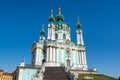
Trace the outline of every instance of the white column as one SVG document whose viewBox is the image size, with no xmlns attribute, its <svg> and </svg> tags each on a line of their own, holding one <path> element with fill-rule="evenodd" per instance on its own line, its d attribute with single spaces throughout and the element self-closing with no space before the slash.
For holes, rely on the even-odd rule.
<svg viewBox="0 0 120 80">
<path fill-rule="evenodd" d="M 57 48 L 55 48 L 55 60 L 57 63 Z"/>
<path fill-rule="evenodd" d="M 50 39 L 52 39 L 52 28 L 50 28 Z"/>
<path fill-rule="evenodd" d="M 53 48 L 53 57 L 54 67 L 55 65 L 55 48 Z"/>
<path fill-rule="evenodd" d="M 52 61 L 52 47 L 50 47 L 50 61 Z"/>
<path fill-rule="evenodd" d="M 51 40 L 55 40 L 53 39 L 53 35 L 54 31 L 53 33 L 53 28 L 51 28 Z"/>
<path fill-rule="evenodd" d="M 57 63 L 57 48 L 55 48 L 55 66 L 57 66 L 56 63 L 57 65 L 56 61 Z"/>
<path fill-rule="evenodd" d="M 53 60 L 55 63 L 55 48 L 53 48 Z"/>
<path fill-rule="evenodd" d="M 52 40 L 55 40 L 55 30 L 56 29 L 52 28 Z"/>
<path fill-rule="evenodd" d="M 83 66 L 83 55 L 81 50 L 81 63 Z"/>
<path fill-rule="evenodd" d="M 77 44 L 80 44 L 80 35 L 81 34 L 77 33 Z"/>
<path fill-rule="evenodd" d="M 51 31 L 49 27 L 48 29 L 48 39 L 50 39 L 51 33 Z"/>
<path fill-rule="evenodd" d="M 82 64 L 82 60 L 81 51 L 79 52 L 80 60 L 80 64 Z"/>
<path fill-rule="evenodd" d="M 18 80 L 22 80 L 22 79 L 23 73 L 22 75 L 23 69 L 19 69 L 18 78 Z"/>
<path fill-rule="evenodd" d="M 84 64 L 84 54 L 82 50 L 82 64 Z"/>
<path fill-rule="evenodd" d="M 77 62 L 77 50 L 75 50 L 75 67 L 77 67 L 77 64 L 76 66 Z"/>
<path fill-rule="evenodd" d="M 79 32 L 81 32 L 80 36 L 81 44 L 84 45 L 82 33 L 82 31 Z"/>
<path fill-rule="evenodd" d="M 86 59 L 86 54 L 84 50 L 83 54 L 84 52 L 84 64 L 87 64 Z"/>
<path fill-rule="evenodd" d="M 61 49 L 61 62 L 64 63 L 64 49 Z"/>
<path fill-rule="evenodd" d="M 57 48 L 57 66 L 60 66 L 58 65 L 59 59 L 59 48 Z"/>
<path fill-rule="evenodd" d="M 47 47 L 46 59 L 46 61 L 49 61 L 49 48 Z"/>
<path fill-rule="evenodd" d="M 73 63 L 77 62 L 75 61 L 76 59 L 75 55 L 75 51 L 73 51 Z"/>
<path fill-rule="evenodd" d="M 77 53 L 77 58 L 78 62 L 77 65 L 78 63 L 78 68 L 80 68 L 79 59 L 79 50 Z"/>
<path fill-rule="evenodd" d="M 78 50 L 76 55 L 77 63 L 76 61 L 77 65 L 77 69 L 78 67 L 79 61 L 78 54 Z"/>
<path fill-rule="evenodd" d="M 79 50 L 78 53 L 78 65 L 80 63 L 79 56 Z"/>
<path fill-rule="evenodd" d="M 75 55 L 75 51 L 73 50 L 72 54 L 73 54 L 72 58 L 73 56 L 73 69 L 75 67 L 76 59 Z"/>
<path fill-rule="evenodd" d="M 68 32 L 66 35 L 66 39 L 71 40 L 70 38 L 70 34 Z"/>
<path fill-rule="evenodd" d="M 80 63 L 80 50 L 78 53 L 79 65 Z"/>
</svg>

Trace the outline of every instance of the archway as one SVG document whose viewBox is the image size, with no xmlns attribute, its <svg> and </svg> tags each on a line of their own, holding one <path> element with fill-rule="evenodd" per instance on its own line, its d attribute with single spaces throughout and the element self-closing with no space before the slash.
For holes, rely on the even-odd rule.
<svg viewBox="0 0 120 80">
<path fill-rule="evenodd" d="M 70 61 L 71 60 L 67 59 L 67 67 L 70 67 Z"/>
<path fill-rule="evenodd" d="M 45 59 L 42 59 L 42 64 L 43 64 L 47 61 Z"/>
</svg>

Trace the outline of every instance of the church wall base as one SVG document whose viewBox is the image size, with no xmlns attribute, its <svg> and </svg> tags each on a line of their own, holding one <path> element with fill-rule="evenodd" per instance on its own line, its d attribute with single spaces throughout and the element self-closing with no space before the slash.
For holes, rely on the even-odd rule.
<svg viewBox="0 0 120 80">
<path fill-rule="evenodd" d="M 98 72 L 96 71 L 82 70 L 70 70 L 70 73 L 73 74 L 98 74 Z"/>
</svg>

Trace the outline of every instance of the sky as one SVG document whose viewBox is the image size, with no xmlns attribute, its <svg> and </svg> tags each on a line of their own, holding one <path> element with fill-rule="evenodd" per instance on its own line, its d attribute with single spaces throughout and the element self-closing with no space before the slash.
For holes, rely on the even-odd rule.
<svg viewBox="0 0 120 80">
<path fill-rule="evenodd" d="M 47 37 L 47 32 L 48 18 L 50 13 L 50 9 L 52 8 L 55 16 L 57 15 L 58 7 L 59 5 L 61 8 L 62 13 L 64 16 L 65 20 L 64 20 L 71 28 L 71 36 L 72 41 L 76 43 L 76 32 L 75 34 L 76 26 L 76 21 L 77 17 L 79 17 L 82 25 L 84 42 L 86 47 L 86 50 L 88 67 L 91 68 L 95 65 L 97 69 L 100 74 L 105 74 L 111 76 L 116 77 L 120 76 L 120 24 L 120 0 L 14 0 L 0 0 L 0 69 L 4 70 L 5 71 L 14 71 L 21 61 L 25 61 L 26 65 L 31 63 L 31 51 L 32 43 L 35 41 L 39 41 L 41 26 L 43 23 L 45 26 L 46 35 Z"/>
</svg>

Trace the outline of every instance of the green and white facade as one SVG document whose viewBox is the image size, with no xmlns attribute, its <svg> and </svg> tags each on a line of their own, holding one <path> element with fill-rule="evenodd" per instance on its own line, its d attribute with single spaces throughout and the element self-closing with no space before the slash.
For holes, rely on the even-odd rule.
<svg viewBox="0 0 120 80">
<path fill-rule="evenodd" d="M 86 55 L 86 50 L 84 44 L 83 37 L 82 32 L 83 34 L 82 28 L 78 17 L 76 25 L 76 30 L 77 42 L 75 43 L 71 41 L 71 28 L 64 22 L 64 18 L 61 12 L 61 10 L 62 9 L 58 8 L 58 13 L 54 18 L 53 13 L 53 11 L 51 10 L 49 18 L 48 17 L 49 22 L 47 28 L 48 26 L 48 33 L 46 39 L 44 35 L 46 34 L 44 29 L 44 25 L 42 25 L 42 28 L 40 34 L 41 34 L 39 38 L 39 42 L 34 42 L 32 46 L 32 55 L 31 64 L 29 65 L 24 64 L 26 63 L 21 63 L 17 68 L 15 72 L 15 75 L 14 80 L 30 80 L 35 77 L 38 70 L 40 70 L 43 65 L 51 67 L 56 66 L 64 66 L 70 69 L 75 70 L 81 70 L 85 71 L 89 69 L 87 68 Z"/>
</svg>

